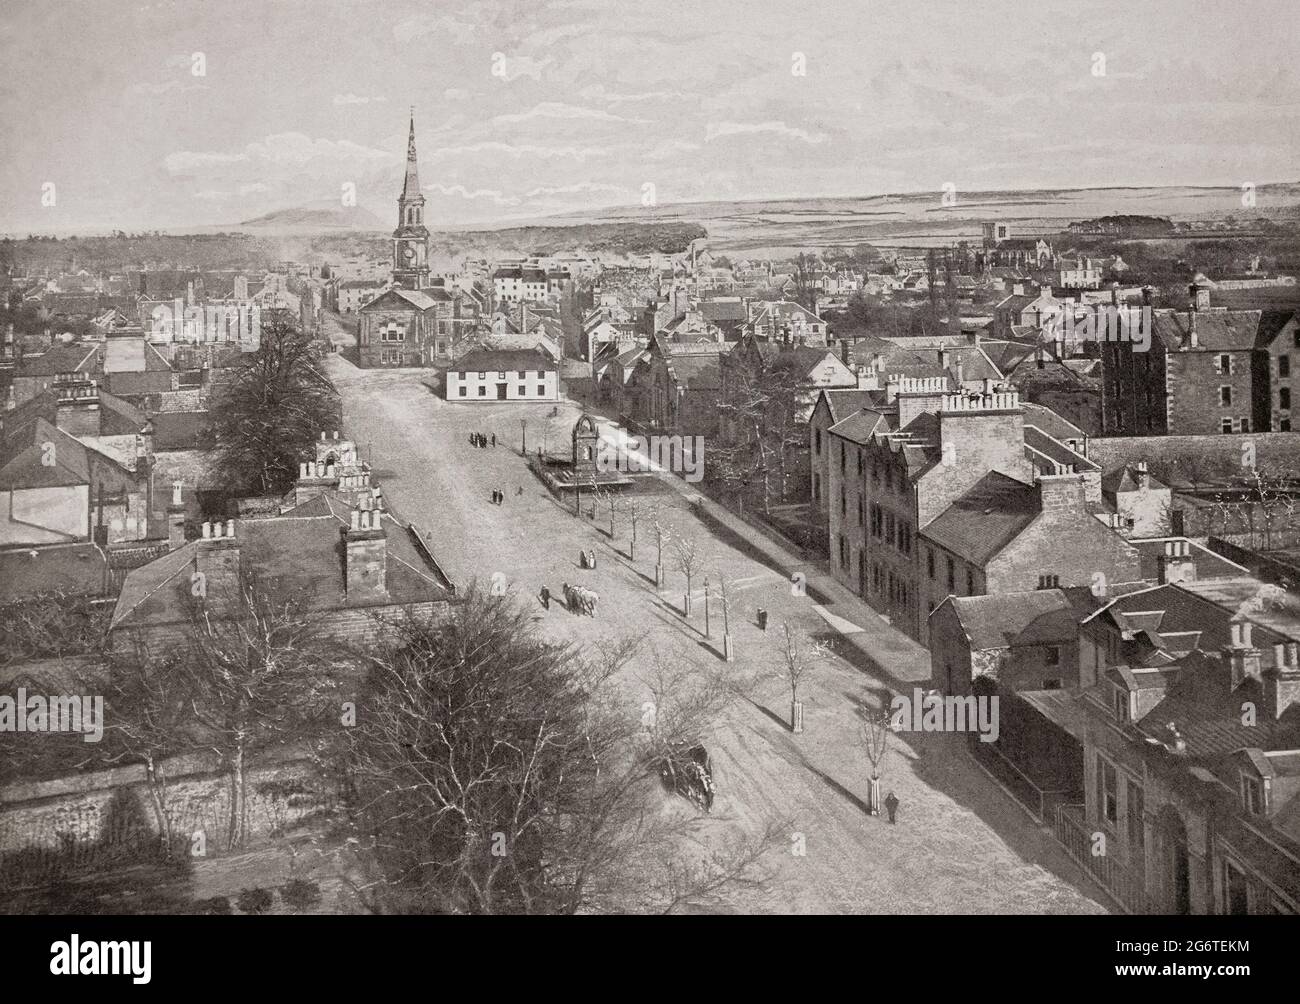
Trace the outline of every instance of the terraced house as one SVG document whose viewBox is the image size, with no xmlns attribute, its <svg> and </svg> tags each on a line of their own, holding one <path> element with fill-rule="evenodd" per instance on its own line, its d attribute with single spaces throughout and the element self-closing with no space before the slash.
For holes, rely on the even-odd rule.
<svg viewBox="0 0 1300 1004">
<path fill-rule="evenodd" d="M 1099 573 L 1110 583 L 1140 580 L 1139 553 L 1092 511 L 1101 505 L 1099 469 L 1036 426 L 1027 426 L 1018 394 L 991 386 L 979 393 L 950 393 L 948 378 L 890 379 L 890 388 L 824 431 L 815 420 L 812 429 L 814 463 L 821 458 L 817 489 L 825 498 L 832 574 L 902 630 L 926 644 L 929 616 L 947 597 L 1090 584 Z M 1075 559 L 1080 552 L 1090 555 L 1086 563 Z"/>
</svg>

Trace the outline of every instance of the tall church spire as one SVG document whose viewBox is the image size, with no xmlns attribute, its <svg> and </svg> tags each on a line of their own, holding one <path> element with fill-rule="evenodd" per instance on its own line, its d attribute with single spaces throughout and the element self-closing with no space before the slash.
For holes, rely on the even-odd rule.
<svg viewBox="0 0 1300 1004">
<path fill-rule="evenodd" d="M 419 289 L 427 284 L 429 269 L 427 262 L 428 246 L 428 231 L 425 226 L 423 216 L 425 200 L 420 188 L 415 141 L 413 107 L 411 114 L 404 185 L 398 201 L 399 213 L 398 225 L 393 235 L 393 277 L 396 285 L 409 289 Z"/>
<path fill-rule="evenodd" d="M 413 111 L 412 106 L 410 120 L 406 166 L 404 186 L 401 196 L 402 201 L 410 200 L 421 193 L 418 174 L 418 165 L 415 138 Z"/>
</svg>

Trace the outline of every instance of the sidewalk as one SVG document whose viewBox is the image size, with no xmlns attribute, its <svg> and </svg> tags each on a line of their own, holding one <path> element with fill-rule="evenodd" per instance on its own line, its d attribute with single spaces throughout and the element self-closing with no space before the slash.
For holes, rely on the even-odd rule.
<svg viewBox="0 0 1300 1004">
<path fill-rule="evenodd" d="M 694 503 L 707 519 L 728 529 L 761 555 L 766 562 L 792 579 L 796 573 L 802 574 L 807 597 L 827 623 L 860 652 L 865 663 L 876 670 L 886 683 L 909 690 L 914 685 L 927 683 L 931 677 L 930 651 L 894 627 L 830 574 L 820 563 L 811 563 L 755 530 L 744 519 L 702 494 L 695 485 L 685 482 L 675 474 L 651 467 L 653 474 L 688 503 Z M 589 411 L 600 419 L 598 424 L 603 436 L 607 425 L 619 429 L 617 423 L 587 406 Z"/>
</svg>

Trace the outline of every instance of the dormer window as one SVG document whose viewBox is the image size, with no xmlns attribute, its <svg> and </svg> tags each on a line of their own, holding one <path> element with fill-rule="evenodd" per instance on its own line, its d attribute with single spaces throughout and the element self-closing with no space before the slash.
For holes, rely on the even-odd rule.
<svg viewBox="0 0 1300 1004">
<path fill-rule="evenodd" d="M 1114 691 L 1113 708 L 1117 720 L 1121 722 L 1125 722 L 1129 721 L 1129 696 L 1127 690 L 1117 686 Z"/>
<path fill-rule="evenodd" d="M 1247 813 L 1258 816 L 1266 814 L 1266 810 L 1263 784 L 1261 779 L 1245 774 L 1241 774 L 1241 794 L 1243 807 Z"/>
</svg>

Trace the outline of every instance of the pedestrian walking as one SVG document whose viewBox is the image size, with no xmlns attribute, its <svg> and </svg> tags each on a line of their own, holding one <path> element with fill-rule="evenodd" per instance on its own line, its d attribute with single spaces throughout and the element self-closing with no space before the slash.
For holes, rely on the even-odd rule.
<svg viewBox="0 0 1300 1004">
<path fill-rule="evenodd" d="M 547 585 L 542 585 L 540 592 L 540 598 L 544 608 L 549 611 L 550 593 Z"/>
<path fill-rule="evenodd" d="M 494 449 L 497 445 L 497 438 L 495 434 L 492 434 L 491 439 L 491 444 Z"/>
<path fill-rule="evenodd" d="M 899 804 L 899 800 L 891 789 L 884 800 L 884 804 L 888 814 L 889 821 L 892 825 L 896 823 L 896 814 Z"/>
<path fill-rule="evenodd" d="M 516 496 L 522 496 L 524 492 L 522 485 L 517 486 Z"/>
<path fill-rule="evenodd" d="M 767 630 L 768 616 L 768 611 L 762 608 L 758 608 L 757 613 L 757 618 L 759 629 L 765 632 Z"/>
<path fill-rule="evenodd" d="M 498 489 L 498 493 L 497 491 L 499 501 L 498 504 L 504 504 L 505 494 L 503 489 Z"/>
</svg>

